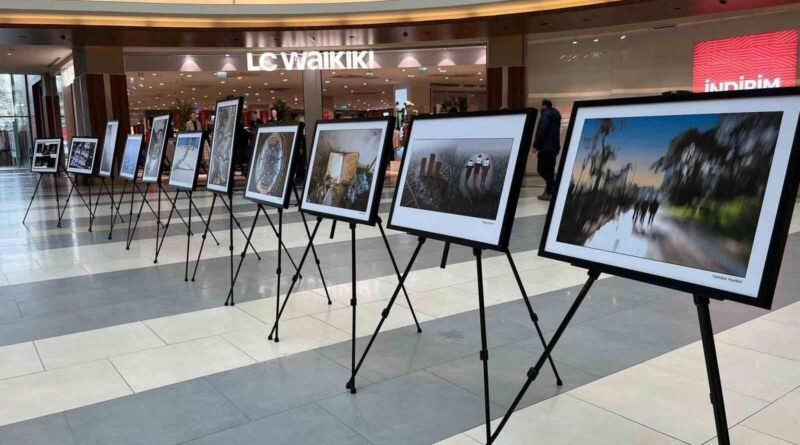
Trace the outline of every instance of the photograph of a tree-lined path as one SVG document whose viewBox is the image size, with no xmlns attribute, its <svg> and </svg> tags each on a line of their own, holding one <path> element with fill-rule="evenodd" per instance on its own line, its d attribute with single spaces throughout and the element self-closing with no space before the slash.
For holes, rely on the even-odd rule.
<svg viewBox="0 0 800 445">
<path fill-rule="evenodd" d="M 584 122 L 557 240 L 561 242 L 741 277 L 745 277 L 782 117 L 782 112 L 748 112 L 741 113 L 704 114 L 588 119 Z"/>
</svg>

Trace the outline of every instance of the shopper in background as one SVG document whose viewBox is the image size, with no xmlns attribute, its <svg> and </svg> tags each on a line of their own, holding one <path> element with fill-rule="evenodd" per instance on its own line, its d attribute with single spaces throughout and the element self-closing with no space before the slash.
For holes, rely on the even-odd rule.
<svg viewBox="0 0 800 445">
<path fill-rule="evenodd" d="M 555 171 L 556 161 L 560 148 L 560 134 L 561 116 L 559 111 L 552 106 L 552 102 L 547 99 L 543 99 L 541 106 L 541 114 L 533 145 L 534 150 L 536 150 L 538 155 L 537 170 L 546 183 L 544 192 L 536 198 L 542 200 L 550 200 L 555 191 Z"/>
<path fill-rule="evenodd" d="M 195 132 L 203 130 L 201 125 L 197 117 L 197 112 L 191 112 L 190 117 L 185 124 L 185 131 Z"/>
</svg>

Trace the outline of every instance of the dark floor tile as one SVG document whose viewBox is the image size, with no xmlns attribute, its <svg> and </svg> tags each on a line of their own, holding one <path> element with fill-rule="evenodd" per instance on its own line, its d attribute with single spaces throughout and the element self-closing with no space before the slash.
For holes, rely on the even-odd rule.
<svg viewBox="0 0 800 445">
<path fill-rule="evenodd" d="M 321 408 L 316 405 L 311 404 L 207 436 L 187 443 L 193 445 L 245 445 L 258 444 L 281 445 L 302 445 L 306 444 L 321 445 L 371 445 L 369 442 Z"/>
<path fill-rule="evenodd" d="M 349 370 L 335 363 L 317 352 L 307 352 L 238 369 L 213 375 L 206 378 L 250 419 L 254 420 L 308 404 L 346 391 L 345 384 L 350 376 Z"/>
<path fill-rule="evenodd" d="M 397 444 L 408 445 L 433 443 L 482 424 L 484 417 L 484 404 L 482 398 L 430 374 L 422 371 L 364 387 L 359 389 L 358 394 L 344 394 L 318 402 L 320 406 L 359 433 L 372 443 L 382 445 Z M 498 407 L 492 406 L 493 412 L 500 412 Z"/>
<path fill-rule="evenodd" d="M 20 319 L 21 315 L 15 300 L 7 300 L 3 301 L 0 301 L 0 322 Z"/>
<path fill-rule="evenodd" d="M 0 428 L 0 444 L 7 445 L 48 445 L 59 444 L 68 445 L 77 443 L 74 438 L 63 413 L 60 413 L 17 423 Z"/>
<path fill-rule="evenodd" d="M 229 402 L 209 383 L 201 378 L 65 412 L 76 438 L 82 444 L 140 444 L 145 445 L 176 444 L 242 424 L 247 421 L 244 415 Z"/>
<path fill-rule="evenodd" d="M 542 350 L 533 352 L 514 346 L 505 346 L 489 350 L 489 377 L 490 399 L 492 403 L 505 409 L 508 408 L 527 379 L 527 371 L 538 361 Z M 538 376 L 521 401 L 521 407 L 525 407 L 587 383 L 596 379 L 593 375 L 561 363 L 554 363 L 564 384 L 559 387 L 549 362 L 540 371 Z M 440 377 L 447 381 L 467 390 L 482 398 L 484 393 L 483 365 L 477 354 L 426 369 L 431 373 Z M 493 418 L 502 415 L 503 411 L 493 412 Z"/>
</svg>

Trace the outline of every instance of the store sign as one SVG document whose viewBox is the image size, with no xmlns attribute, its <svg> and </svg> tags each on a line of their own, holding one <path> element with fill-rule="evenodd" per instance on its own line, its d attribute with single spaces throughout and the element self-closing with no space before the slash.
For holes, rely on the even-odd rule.
<svg viewBox="0 0 800 445">
<path fill-rule="evenodd" d="M 291 70 L 304 70 L 369 69 L 374 67 L 374 54 L 372 50 L 366 51 L 303 51 L 281 52 L 266 52 L 259 54 L 247 53 L 247 71 L 274 71 L 278 69 Z"/>
<path fill-rule="evenodd" d="M 696 92 L 706 92 L 795 86 L 797 74 L 798 32 L 793 30 L 756 34 L 695 43 L 694 52 L 692 90 Z"/>
</svg>

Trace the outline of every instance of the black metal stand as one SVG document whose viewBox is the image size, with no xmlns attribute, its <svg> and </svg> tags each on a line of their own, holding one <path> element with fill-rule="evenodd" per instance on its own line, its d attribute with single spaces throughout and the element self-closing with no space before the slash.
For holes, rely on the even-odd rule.
<svg viewBox="0 0 800 445">
<path fill-rule="evenodd" d="M 332 303 L 330 296 L 328 292 L 327 285 L 324 276 L 321 269 L 321 263 L 317 254 L 315 246 L 311 243 L 311 249 L 323 286 L 328 304 L 331 305 Z M 309 230 L 308 224 L 304 213 L 298 210 L 300 214 L 304 227 L 306 234 L 310 239 L 311 233 Z M 298 209 L 299 209 L 300 198 L 296 188 L 292 186 L 296 199 L 298 203 Z M 333 220 L 332 233 L 333 235 L 333 228 L 335 228 L 336 220 Z M 302 278 L 301 273 L 298 278 Z"/>
<path fill-rule="evenodd" d="M 184 282 L 188 281 L 188 272 L 190 253 L 191 238 L 193 234 L 191 229 L 192 221 L 191 222 L 192 214 L 192 209 L 193 203 L 192 190 L 189 190 L 187 193 L 189 201 L 188 214 L 187 237 L 186 257 L 185 266 L 185 273 Z"/>
<path fill-rule="evenodd" d="M 223 196 L 219 196 L 225 207 L 229 211 L 230 219 L 235 223 L 242 235 L 247 236 L 238 220 L 233 214 L 233 194 L 232 192 L 229 194 L 230 206 Z M 249 246 L 258 259 L 261 260 L 261 257 L 255 248 L 248 239 L 246 246 Z"/>
<path fill-rule="evenodd" d="M 442 258 L 440 263 L 440 267 L 441 269 L 445 269 L 447 264 L 448 254 L 449 256 L 450 242 L 446 241 L 443 249 Z"/>
<path fill-rule="evenodd" d="M 385 245 L 394 270 L 397 277 L 399 280 L 401 277 L 400 272 L 395 259 L 383 227 L 382 224 L 382 220 L 379 216 L 376 221 Z M 404 285 L 401 285 L 402 290 L 415 323 L 418 333 L 423 332 L 419 323 L 409 296 Z"/>
<path fill-rule="evenodd" d="M 66 199 L 65 204 L 59 215 L 57 227 L 61 228 L 63 216 L 69 204 L 70 199 L 73 191 L 77 192 L 79 197 L 88 210 L 90 215 L 90 221 L 89 232 L 93 231 L 92 230 L 93 212 L 91 204 L 91 186 L 87 185 L 89 192 L 89 203 L 87 203 L 79 189 L 76 185 L 74 179 L 68 174 L 64 175 L 67 177 L 71 184 L 71 186 Z"/>
<path fill-rule="evenodd" d="M 234 242 L 233 229 L 234 219 L 232 203 L 233 203 L 233 187 L 231 186 L 228 194 L 231 205 L 227 207 L 229 211 L 229 252 L 230 274 L 230 285 L 232 290 L 234 286 Z M 248 245 L 246 242 L 245 247 L 245 251 Z M 259 259 L 260 261 L 260 256 L 256 253 Z M 239 225 L 240 231 L 242 227 Z M 230 303 L 233 305 L 233 302 Z"/>
<path fill-rule="evenodd" d="M 113 227 L 118 216 L 124 224 L 124 219 L 120 213 L 121 197 L 119 203 L 116 203 L 113 190 L 114 184 L 113 178 L 111 178 L 111 191 L 107 186 L 105 177 L 101 177 L 101 183 L 98 191 L 97 198 L 94 205 L 94 210 L 91 218 L 92 222 L 96 218 L 98 205 L 104 189 L 110 199 L 111 221 L 108 239 L 112 239 Z M 124 196 L 125 187 L 124 188 L 121 196 Z M 127 186 L 127 183 L 123 185 Z"/>
<path fill-rule="evenodd" d="M 156 264 L 164 241 L 171 222 L 172 216 L 176 210 L 177 202 L 180 191 L 176 189 L 175 194 L 174 201 L 171 201 L 171 208 L 164 229 L 163 233 L 161 237 L 161 241 L 159 242 L 158 234 L 159 230 L 157 225 L 156 248 L 153 264 Z M 160 198 L 162 189 L 161 185 L 159 185 L 159 214 L 160 212 Z M 187 230 L 191 231 L 190 226 L 189 228 L 187 223 Z M 191 205 L 189 211 L 191 214 Z"/>
<path fill-rule="evenodd" d="M 714 414 L 718 445 L 730 445 L 730 440 L 719 368 L 716 351 L 711 319 L 709 309 L 709 298 L 695 295 L 694 300 L 697 310 L 706 367 L 710 391 L 710 398 Z"/>
<path fill-rule="evenodd" d="M 350 300 L 352 311 L 351 342 L 351 384 L 349 388 L 351 394 L 357 393 L 355 382 L 356 368 L 355 364 L 356 350 L 356 342 L 357 334 L 356 330 L 357 306 L 357 286 L 356 263 L 356 223 L 349 223 L 351 234 L 351 300 Z"/>
<path fill-rule="evenodd" d="M 135 222 L 132 229 L 131 225 L 133 218 L 134 191 L 131 191 L 131 197 L 128 230 L 126 242 L 126 250 L 130 250 L 130 245 L 132 241 L 145 204 L 146 203 L 155 216 L 156 212 L 149 203 L 147 199 L 147 195 L 149 192 L 150 184 L 146 184 L 144 193 L 134 180 L 129 182 L 131 182 L 135 190 L 138 191 L 143 200 L 137 213 Z M 160 225 L 160 219 L 156 221 Z"/>
<path fill-rule="evenodd" d="M 551 339 L 540 356 L 535 365 L 527 371 L 527 378 L 525 382 L 499 424 L 493 433 L 490 432 L 490 425 L 487 419 L 487 444 L 491 444 L 495 440 L 506 424 L 530 386 L 537 377 L 541 369 L 549 358 L 560 338 L 585 298 L 594 282 L 596 281 L 600 273 L 591 269 L 588 273 L 588 278 Z"/>
<path fill-rule="evenodd" d="M 245 247 L 241 253 L 238 265 L 235 272 L 234 279 L 226 299 L 224 305 L 234 305 L 234 286 L 237 280 L 244 260 L 253 235 L 257 224 L 260 213 L 264 214 L 278 240 L 278 249 L 285 251 L 296 272 L 294 273 L 299 273 L 296 263 L 293 260 L 289 251 L 283 242 L 282 237 L 282 219 L 283 209 L 278 208 L 279 221 L 277 231 L 269 215 L 263 205 L 259 203 L 249 232 L 246 237 Z M 280 261 L 281 252 L 278 252 L 279 256 L 278 260 Z M 277 277 L 280 281 L 280 276 Z"/>
<path fill-rule="evenodd" d="M 417 245 L 403 273 L 400 277 L 397 285 L 386 307 L 381 314 L 381 318 L 376 328 L 352 373 L 351 378 L 346 384 L 346 388 L 350 388 L 353 393 L 352 389 L 355 385 L 355 377 L 360 369 L 375 340 L 391 310 L 397 297 L 404 286 L 404 283 L 426 239 L 423 237 L 419 237 Z M 355 312 L 354 314 L 354 324 L 355 322 Z"/>
<path fill-rule="evenodd" d="M 336 226 L 337 221 L 336 220 L 332 220 L 332 223 L 329 236 L 329 239 L 334 239 Z"/>
<path fill-rule="evenodd" d="M 42 180 L 43 174 L 40 174 L 38 180 L 26 211 L 22 221 L 23 226 L 24 224 L 28 214 L 34 200 L 39 189 Z"/>
<path fill-rule="evenodd" d="M 510 250 L 506 250 L 505 253 L 514 276 L 516 280 L 530 317 L 535 327 L 538 336 L 543 346 L 546 347 L 547 343 L 539 324 L 538 320 L 538 316 L 534 311 L 512 256 Z M 562 386 L 563 384 L 554 362 L 551 356 L 547 356 L 554 374 L 558 386 Z"/>
<path fill-rule="evenodd" d="M 322 217 L 317 217 L 317 221 L 312 232 L 309 235 L 309 241 L 305 248 L 297 267 L 297 270 L 292 277 L 292 281 L 286 296 L 285 296 L 282 304 L 280 301 L 280 295 L 276 295 L 276 319 L 270 332 L 267 339 L 272 340 L 274 335 L 275 341 L 278 341 L 277 333 L 281 316 L 299 278 L 299 274 L 309 253 L 313 247 L 313 242 L 322 221 Z M 330 299 L 328 304 L 331 304 Z"/>
<path fill-rule="evenodd" d="M 482 267 L 482 250 L 474 247 L 473 254 L 476 259 L 479 308 L 479 320 L 481 336 L 481 350 L 479 353 L 479 358 L 482 362 L 483 370 L 484 392 L 485 424 L 487 443 L 491 443 L 491 420 L 488 365 L 488 352 L 485 313 L 485 308 Z"/>
<path fill-rule="evenodd" d="M 204 245 L 209 231 L 209 226 L 212 219 L 213 214 L 217 197 L 216 193 L 214 192 L 211 205 L 207 219 L 204 224 L 204 232 L 201 238 L 202 238 L 201 244 L 195 264 L 194 270 L 192 276 L 191 281 L 195 281 L 195 278 L 199 264 Z M 217 240 L 217 246 L 219 243 Z"/>
</svg>

